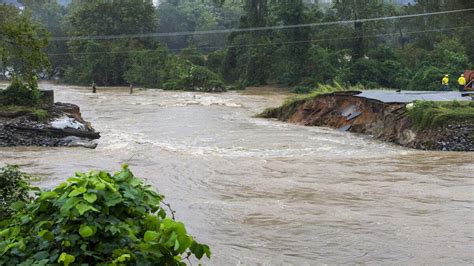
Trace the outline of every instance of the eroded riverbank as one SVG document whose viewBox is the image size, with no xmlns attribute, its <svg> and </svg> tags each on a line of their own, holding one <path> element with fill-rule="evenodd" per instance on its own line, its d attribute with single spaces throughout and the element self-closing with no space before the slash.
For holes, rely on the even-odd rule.
<svg viewBox="0 0 474 266">
<path fill-rule="evenodd" d="M 15 146 L 43 146 L 54 147 L 58 146 L 95 148 L 97 144 L 94 140 L 100 138 L 100 133 L 95 131 L 92 127 L 90 123 L 84 120 L 81 115 L 79 106 L 73 104 L 57 102 L 37 109 L 19 106 L 6 107 L 5 110 L 0 110 L 0 147 Z M 12 107 L 12 111 L 7 109 Z"/>
<path fill-rule="evenodd" d="M 162 193 L 177 212 L 177 218 L 184 221 L 196 238 L 212 247 L 214 256 L 209 265 L 261 264 L 341 264 L 346 263 L 385 264 L 472 264 L 473 214 L 474 203 L 472 173 L 474 169 L 472 155 L 468 153 L 434 152 L 416 151 L 374 140 L 362 135 L 342 133 L 332 129 L 301 126 L 251 117 L 267 108 L 279 106 L 286 95 L 276 92 L 263 95 L 231 92 L 217 95 L 185 92 L 170 92 L 137 90 L 130 96 L 127 89 L 102 89 L 95 95 L 86 88 L 56 86 L 56 100 L 80 105 L 82 113 L 102 135 L 96 150 L 77 148 L 48 148 L 28 147 L 0 148 L 1 163 L 18 163 L 29 173 L 39 173 L 43 178 L 38 184 L 45 187 L 57 184 L 77 170 L 104 169 L 111 171 L 119 169 L 121 163 L 127 162 L 136 175 L 145 178 Z"/>
<path fill-rule="evenodd" d="M 445 125 L 428 127 L 420 129 L 415 128 L 413 119 L 410 115 L 403 98 L 410 102 L 410 98 L 415 98 L 414 93 L 402 94 L 378 93 L 392 102 L 385 102 L 374 98 L 359 96 L 360 92 L 337 92 L 293 101 L 276 108 L 269 108 L 258 116 L 265 118 L 273 118 L 283 121 L 309 126 L 325 126 L 334 128 L 344 132 L 346 131 L 370 135 L 377 139 L 416 149 L 452 151 L 474 151 L 474 119 L 457 121 L 454 115 Z M 444 95 L 432 95 L 434 99 Z"/>
</svg>

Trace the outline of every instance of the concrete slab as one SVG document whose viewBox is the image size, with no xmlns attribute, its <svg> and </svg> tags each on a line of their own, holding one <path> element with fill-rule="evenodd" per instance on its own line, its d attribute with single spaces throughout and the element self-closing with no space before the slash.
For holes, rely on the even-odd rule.
<svg viewBox="0 0 474 266">
<path fill-rule="evenodd" d="M 390 103 L 394 102 L 403 103 L 407 103 L 412 102 L 416 100 L 435 101 L 451 101 L 455 100 L 460 101 L 469 101 L 473 99 L 470 97 L 462 97 L 461 92 L 454 92 L 456 91 L 449 92 L 427 91 L 403 91 L 399 93 L 394 91 L 380 90 L 366 90 L 368 91 L 363 91 L 359 94 L 354 96 L 361 97 L 379 100 L 383 102 Z"/>
</svg>

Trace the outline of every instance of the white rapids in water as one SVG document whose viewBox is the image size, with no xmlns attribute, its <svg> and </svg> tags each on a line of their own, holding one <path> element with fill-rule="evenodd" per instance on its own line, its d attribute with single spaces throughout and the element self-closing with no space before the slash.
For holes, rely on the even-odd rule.
<svg viewBox="0 0 474 266">
<path fill-rule="evenodd" d="M 472 265 L 474 261 L 474 186 L 472 175 L 474 168 L 472 153 L 430 152 L 412 150 L 374 140 L 367 136 L 339 132 L 328 128 L 306 127 L 252 117 L 266 108 L 280 105 L 286 95 L 274 91 L 213 94 L 151 90 L 136 90 L 131 96 L 126 88 L 99 88 L 97 94 L 92 94 L 89 88 L 43 85 L 55 88 L 56 100 L 79 105 L 84 118 L 102 134 L 97 149 L 21 147 L 0 149 L 0 164 L 20 164 L 24 170 L 42 176 L 39 186 L 52 187 L 76 172 L 95 169 L 118 170 L 121 163 L 128 163 L 137 176 L 143 177 L 164 195 L 197 240 L 211 246 L 213 257 L 206 265 L 247 265 L 382 264 L 425 264 Z"/>
</svg>

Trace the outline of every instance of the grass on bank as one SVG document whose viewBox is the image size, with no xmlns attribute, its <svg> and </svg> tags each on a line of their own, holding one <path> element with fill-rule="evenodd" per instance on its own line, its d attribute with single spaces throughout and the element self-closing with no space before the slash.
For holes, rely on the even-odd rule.
<svg viewBox="0 0 474 266">
<path fill-rule="evenodd" d="M 429 128 L 438 128 L 453 123 L 462 123 L 466 122 L 470 123 L 474 123 L 474 102 L 462 102 L 454 101 L 444 102 L 422 101 L 416 101 L 411 109 L 409 108 L 408 112 L 413 124 L 413 128 L 419 130 Z"/>
<path fill-rule="evenodd" d="M 333 82 L 332 84 L 318 84 L 315 89 L 311 90 L 309 93 L 303 94 L 293 95 L 286 98 L 283 105 L 288 105 L 292 104 L 296 102 L 304 101 L 313 99 L 321 95 L 328 94 L 336 92 L 351 91 L 360 91 L 364 89 L 363 85 L 348 86 L 344 86 L 337 82 Z"/>
<path fill-rule="evenodd" d="M 256 116 L 259 117 L 267 118 L 271 117 L 275 117 L 275 112 L 279 113 L 278 117 L 283 120 L 285 120 L 291 116 L 300 104 L 313 99 L 319 96 L 336 92 L 351 91 L 359 91 L 363 89 L 362 85 L 350 86 L 344 86 L 337 82 L 333 82 L 332 84 L 318 84 L 315 89 L 311 90 L 309 93 L 303 94 L 292 95 L 287 97 L 284 102 L 283 105 L 277 108 L 268 108 L 261 113 Z M 285 110 L 284 113 L 279 112 L 276 110 Z"/>
<path fill-rule="evenodd" d="M 7 114 L 11 114 L 6 116 L 9 117 L 15 117 L 23 115 L 27 115 L 30 114 L 35 117 L 36 121 L 42 122 L 46 122 L 50 118 L 49 113 L 45 110 L 40 108 L 34 107 L 15 105 L 0 105 L 0 116 Z M 12 115 L 14 116 L 9 116 Z"/>
</svg>

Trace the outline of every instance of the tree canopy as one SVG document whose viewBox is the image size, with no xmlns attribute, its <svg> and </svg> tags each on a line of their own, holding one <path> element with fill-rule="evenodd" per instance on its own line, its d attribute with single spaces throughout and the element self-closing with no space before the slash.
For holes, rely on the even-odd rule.
<svg viewBox="0 0 474 266">
<path fill-rule="evenodd" d="M 333 0 L 330 6 L 307 0 L 247 0 L 241 1 L 207 0 L 164 0 L 157 6 L 146 0 L 126 1 L 97 1 L 75 0 L 66 7 L 58 5 L 54 0 L 22 0 L 26 11 L 32 14 L 33 19 L 44 26 L 54 37 L 46 48 L 53 66 L 46 72 L 45 78 L 60 78 L 72 83 L 89 84 L 93 81 L 102 85 L 125 85 L 130 83 L 151 87 L 162 87 L 166 84 L 180 84 L 179 77 L 187 76 L 192 66 L 204 67 L 228 84 L 251 85 L 273 84 L 314 86 L 319 83 L 337 82 L 349 85 L 361 84 L 367 87 L 384 87 L 420 90 L 427 89 L 440 89 L 437 84 L 444 74 L 457 76 L 467 68 L 473 68 L 474 50 L 470 43 L 474 35 L 468 11 L 449 14 L 435 14 L 403 18 L 378 19 L 371 21 L 360 20 L 474 8 L 474 2 L 463 0 L 444 1 L 438 0 L 418 0 L 406 5 L 396 5 L 393 1 L 373 0 L 367 1 Z M 7 56 L 2 62 L 5 69 L 14 65 L 15 61 Z M 18 18 L 28 17 L 19 11 L 14 11 Z M 34 49 L 39 50 L 45 48 L 43 43 Z M 9 20 L 12 15 L 5 15 L 2 19 Z M 37 64 L 30 67 L 37 69 L 43 65 Z M 43 62 L 39 57 L 31 62 Z M 26 32 L 39 32 L 38 28 Z"/>
</svg>

